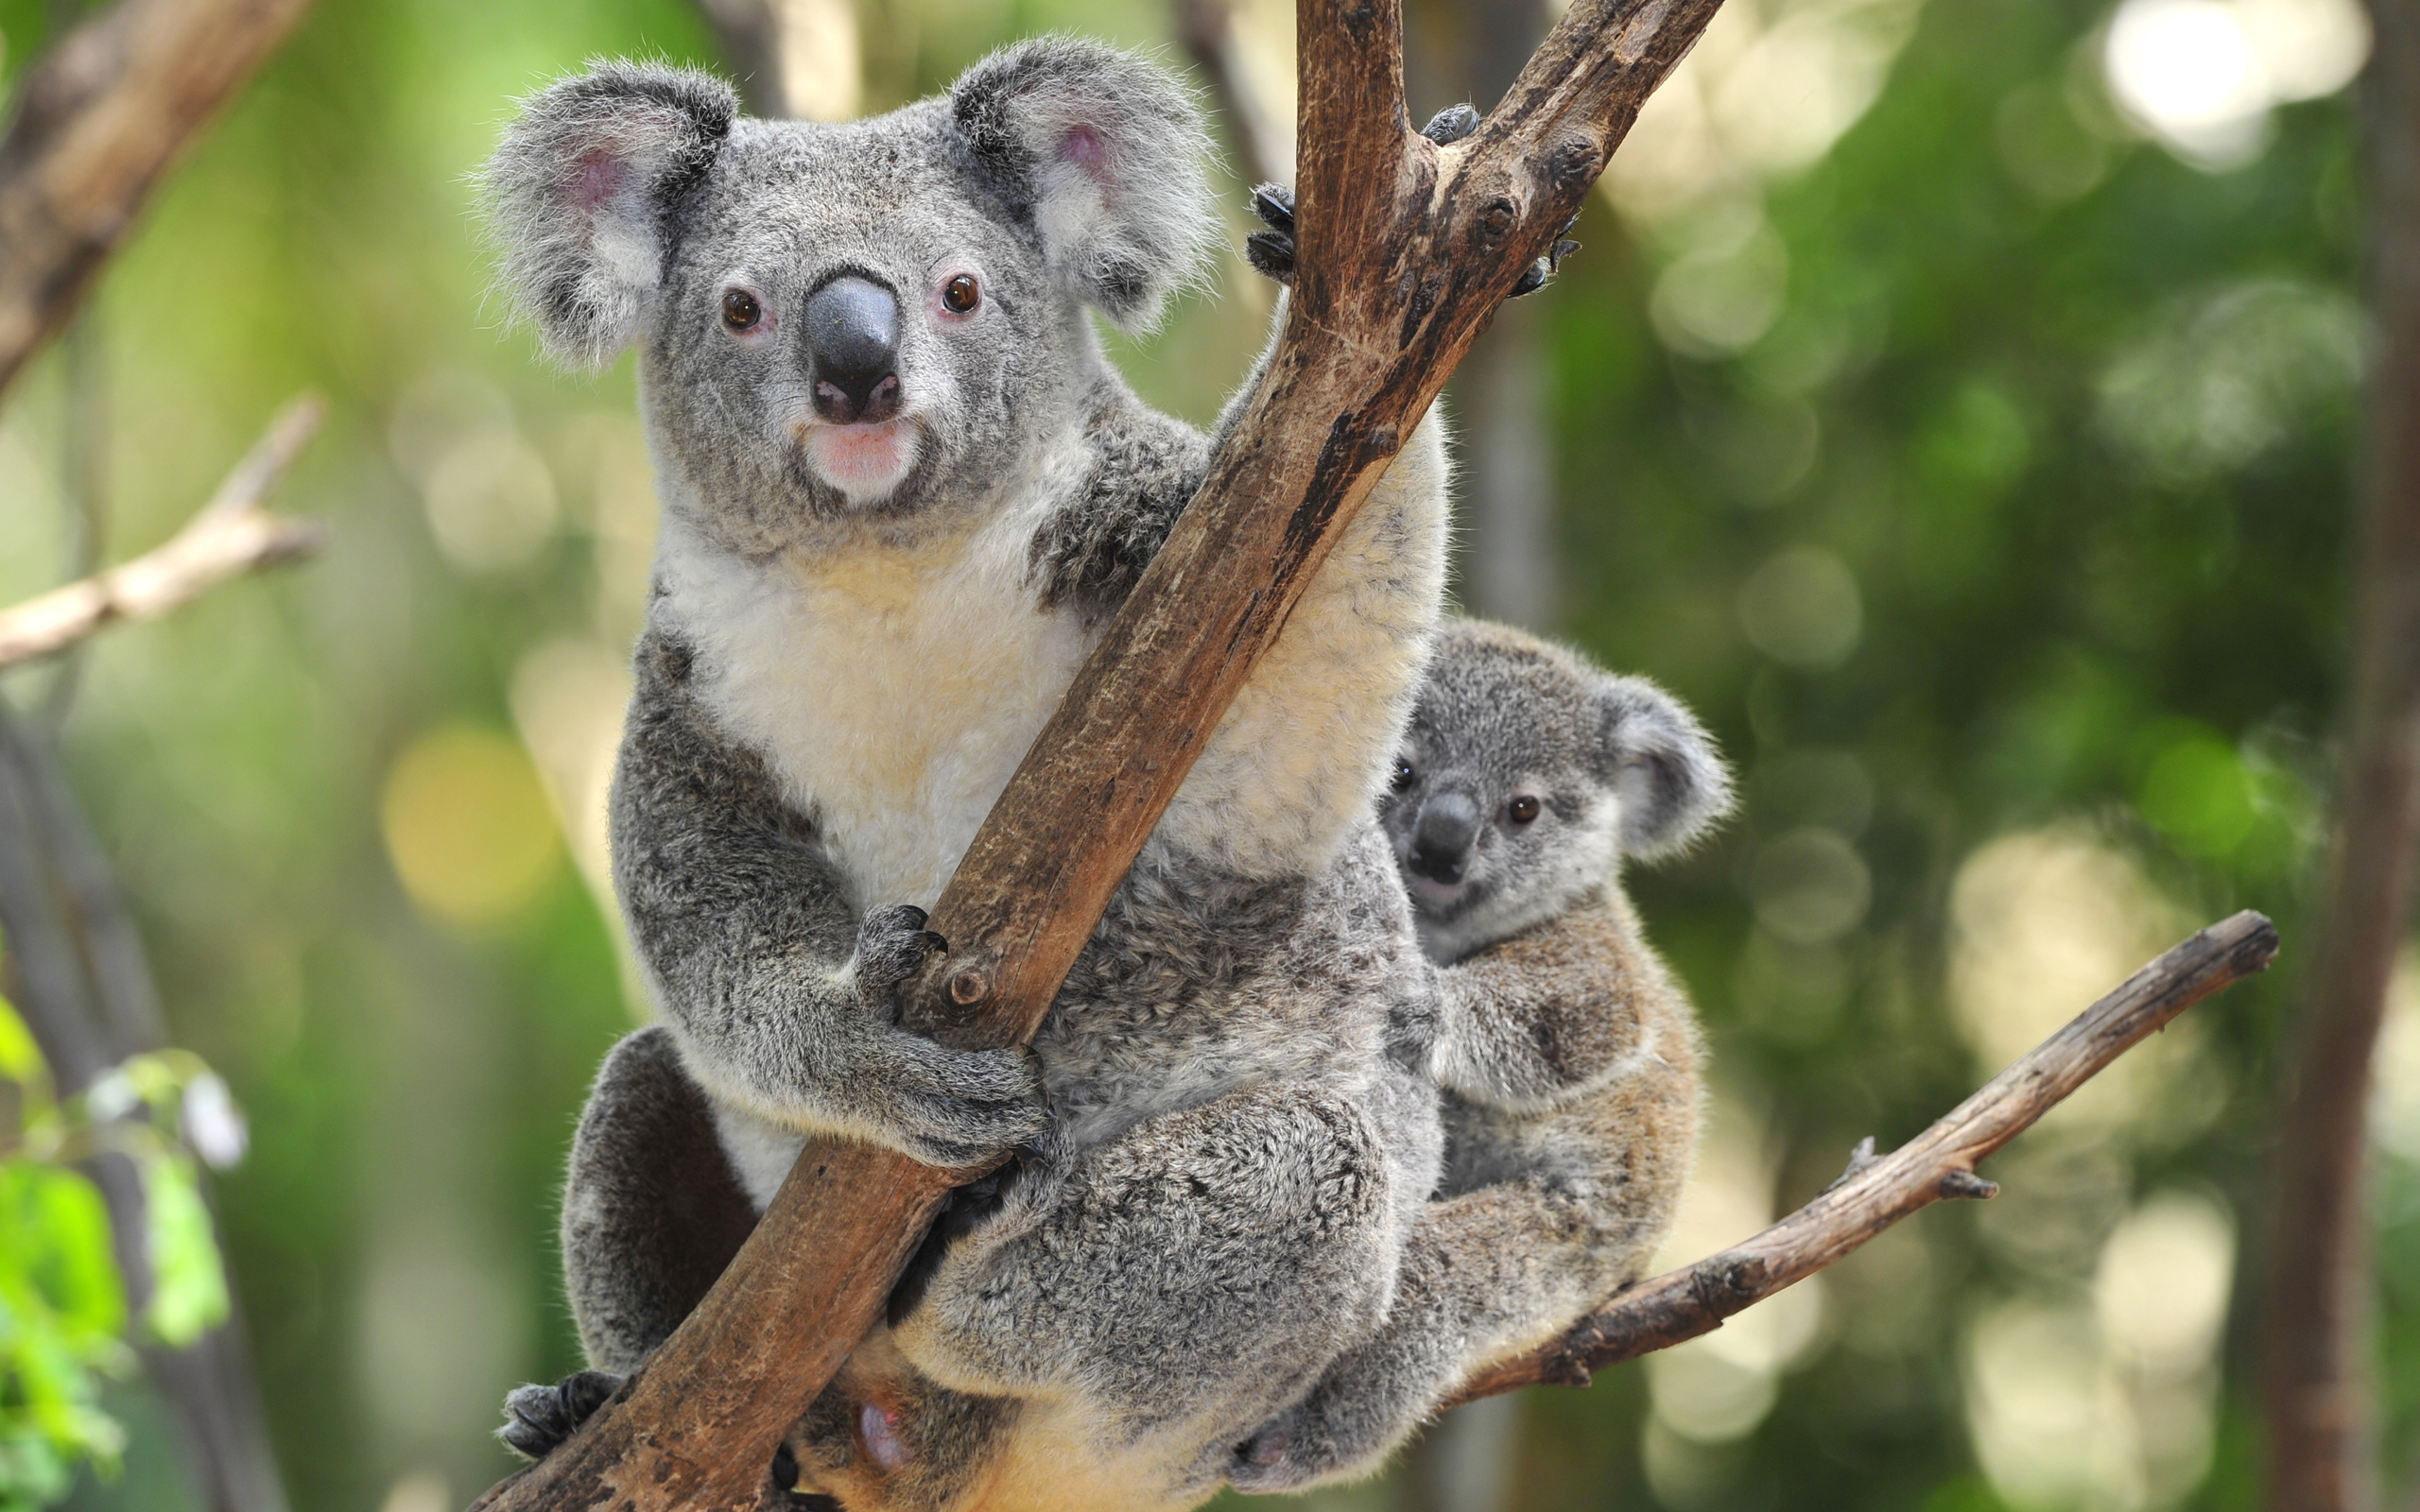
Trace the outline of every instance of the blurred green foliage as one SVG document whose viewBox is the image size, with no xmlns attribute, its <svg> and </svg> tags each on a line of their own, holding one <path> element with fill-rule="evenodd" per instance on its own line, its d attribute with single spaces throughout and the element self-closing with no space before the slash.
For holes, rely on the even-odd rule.
<svg viewBox="0 0 2420 1512">
<path fill-rule="evenodd" d="M 36 1508 L 57 1502 L 68 1492 L 80 1464 L 112 1476 L 125 1445 L 125 1432 L 100 1404 L 104 1382 L 126 1375 L 134 1361 L 128 1335 L 173 1347 L 189 1345 L 228 1314 L 228 1291 L 211 1220 L 177 1131 L 188 1090 L 209 1074 L 190 1054 L 137 1057 L 65 1105 L 54 1099 L 43 1057 L 12 1006 L 0 999 L 0 1509 Z M 139 1319 L 130 1321 L 105 1200 L 91 1179 L 73 1166 L 104 1152 L 132 1158 L 142 1179 L 151 1291 Z"/>
<path fill-rule="evenodd" d="M 1653 173 L 1645 125 L 1576 232 L 1585 247 L 1544 296 L 1563 631 L 1608 664 L 1654 676 L 1701 710 L 1740 769 L 1747 802 L 1717 844 L 1632 881 L 1652 931 L 1698 996 L 1717 1068 L 1712 1126 L 1685 1242 L 1721 1244 L 1813 1194 L 1867 1133 L 1894 1144 L 2176 935 L 2241 905 L 2272 913 L 2288 944 L 2278 971 L 2205 1005 L 1997 1162 L 1997 1202 L 1926 1212 L 1774 1310 L 1594 1387 L 1525 1399 L 1513 1503 L 1525 1509 L 2247 1507 L 2257 1486 L 2249 1309 L 2262 1265 L 2265 1168 L 2309 883 L 2324 828 L 2342 649 L 2360 322 L 2359 175 L 2347 97 L 2280 106 L 2233 158 L 2196 165 L 2123 124 L 2102 80 L 2100 0 L 1732 0 L 1700 54 L 1706 98 L 1782 145 Z M 255 1120 L 254 1154 L 220 1188 L 233 1263 L 296 1505 L 422 1512 L 462 1502 L 510 1466 L 487 1436 L 503 1389 L 579 1363 L 554 1271 L 554 1194 L 585 1080 L 635 1010 L 596 868 L 596 751 L 607 747 L 651 527 L 628 363 L 599 378 L 551 373 L 489 301 L 468 182 L 514 96 L 601 52 L 715 61 L 704 27 L 680 0 L 509 7 L 444 0 L 324 5 L 175 177 L 99 290 L 115 558 L 164 540 L 295 388 L 325 391 L 332 421 L 279 500 L 335 525 L 325 558 L 99 644 L 65 730 L 75 775 L 140 910 L 179 1040 L 223 1068 Z M 933 90 L 994 43 L 1057 26 L 1157 46 L 1168 16 L 1146 0 L 862 0 L 869 110 Z M 2381 1340 L 2389 1471 L 2403 1474 L 2420 1434 L 2420 1027 L 2404 994 L 2382 1067 Z M 48 587 L 63 571 L 62 379 L 54 357 L 0 411 L 0 602 Z M 1205 421 L 1259 340 L 1268 295 L 1231 259 L 1157 337 L 1112 347 L 1154 403 Z M 170 1443 L 137 1435 L 119 1488 L 86 1487 L 87 1504 L 187 1505 Z M 50 35 L 39 0 L 0 0 L 9 81 Z M 1321 1499 L 1332 1507 L 1392 1505 L 1400 1477 Z M 1789 129 L 1829 113 L 1839 138 L 1792 157 Z"/>
</svg>

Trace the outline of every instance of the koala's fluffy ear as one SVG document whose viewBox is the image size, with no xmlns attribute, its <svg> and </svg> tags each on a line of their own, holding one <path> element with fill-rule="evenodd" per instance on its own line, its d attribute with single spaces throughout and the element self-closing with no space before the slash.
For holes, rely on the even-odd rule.
<svg viewBox="0 0 2420 1512">
<path fill-rule="evenodd" d="M 1685 707 L 1651 682 L 1634 677 L 1609 677 L 1599 685 L 1595 699 L 1599 719 L 1597 775 L 1614 788 L 1620 805 L 1624 853 L 1645 857 L 1668 854 L 1685 847 L 1730 809 L 1733 798 L 1729 774 L 1706 731 Z"/>
<path fill-rule="evenodd" d="M 520 315 L 534 323 L 548 355 L 569 366 L 597 366 L 609 362 L 636 336 L 646 304 L 660 285 L 669 250 L 668 215 L 713 163 L 737 111 L 731 87 L 702 73 L 624 61 L 599 61 L 583 75 L 560 81 L 526 103 L 482 176 L 491 224 L 501 251 L 500 284 Z"/>
<path fill-rule="evenodd" d="M 1046 38 L 1009 46 L 975 65 L 951 89 L 956 123 L 970 155 L 1015 212 L 1036 227 L 1052 269 L 1121 329 L 1143 330 L 1157 320 L 1171 292 L 1196 275 L 1219 231 L 1204 176 L 1209 142 L 1198 104 L 1175 77 L 1139 56 L 1072 39 Z"/>
</svg>

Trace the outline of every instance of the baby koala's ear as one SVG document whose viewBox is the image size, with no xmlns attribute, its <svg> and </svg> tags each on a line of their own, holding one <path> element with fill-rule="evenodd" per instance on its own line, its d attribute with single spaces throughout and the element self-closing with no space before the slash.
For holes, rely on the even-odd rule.
<svg viewBox="0 0 2420 1512">
<path fill-rule="evenodd" d="M 1614 789 L 1621 811 L 1621 846 L 1626 854 L 1646 857 L 1673 853 L 1699 837 L 1733 806 L 1730 775 L 1704 729 L 1680 702 L 1643 678 L 1607 677 L 1594 695 L 1599 722 L 1596 776 Z"/>
<path fill-rule="evenodd" d="M 548 355 L 567 366 L 601 367 L 635 338 L 647 304 L 661 284 L 670 246 L 669 221 L 682 195 L 703 177 L 729 133 L 737 104 L 731 87 L 703 73 L 623 61 L 599 61 L 583 75 L 559 81 L 526 103 L 482 174 L 490 225 L 501 250 L 499 284 L 519 316 L 533 322 Z"/>
<path fill-rule="evenodd" d="M 1018 215 L 1036 227 L 1052 271 L 1122 330 L 1146 330 L 1158 319 L 1171 292 L 1197 275 L 1219 232 L 1204 177 L 1209 142 L 1200 108 L 1177 77 L 1140 56 L 1077 40 L 1054 36 L 1011 45 L 977 63 L 951 89 L 957 129 L 977 165 Z"/>
</svg>

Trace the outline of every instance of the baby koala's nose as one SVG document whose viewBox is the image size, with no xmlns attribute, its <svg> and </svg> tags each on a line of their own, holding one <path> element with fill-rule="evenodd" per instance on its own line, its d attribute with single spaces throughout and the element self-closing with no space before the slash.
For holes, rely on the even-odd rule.
<svg viewBox="0 0 2420 1512">
<path fill-rule="evenodd" d="M 899 305 L 891 290 L 860 276 L 848 275 L 833 280 L 809 298 L 804 312 L 815 410 L 822 419 L 840 423 L 880 421 L 898 412 L 900 398 L 896 368 L 899 335 Z"/>
<path fill-rule="evenodd" d="M 1479 824 L 1479 809 L 1472 798 L 1457 791 L 1437 792 L 1423 804 L 1414 833 L 1412 850 L 1406 865 L 1414 874 L 1448 885 L 1461 883 Z"/>
</svg>

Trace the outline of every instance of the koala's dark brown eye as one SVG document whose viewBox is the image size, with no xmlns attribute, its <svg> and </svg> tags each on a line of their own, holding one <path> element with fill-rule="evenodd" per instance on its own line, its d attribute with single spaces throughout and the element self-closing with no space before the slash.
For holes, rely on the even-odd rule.
<svg viewBox="0 0 2420 1512">
<path fill-rule="evenodd" d="M 980 292 L 977 279 L 971 274 L 959 274 L 947 282 L 942 292 L 942 299 L 945 308 L 954 314 L 964 315 L 972 313 L 980 303 Z"/>
<path fill-rule="evenodd" d="M 1416 780 L 1416 773 L 1410 762 L 1400 757 L 1394 762 L 1390 780 L 1391 790 L 1400 794 L 1411 787 Z"/>
<path fill-rule="evenodd" d="M 1525 825 L 1534 821 L 1538 817 L 1540 811 L 1540 801 L 1534 797 L 1525 795 L 1512 799 L 1509 805 L 1509 816 L 1512 822 Z"/>
<path fill-rule="evenodd" d="M 721 306 L 722 319 L 727 328 L 735 332 L 745 332 L 754 328 L 761 322 L 762 311 L 758 301 L 745 290 L 730 289 L 723 295 Z"/>
</svg>

